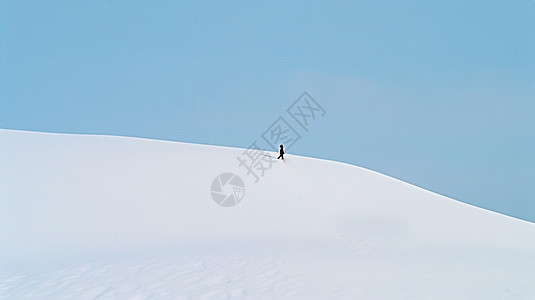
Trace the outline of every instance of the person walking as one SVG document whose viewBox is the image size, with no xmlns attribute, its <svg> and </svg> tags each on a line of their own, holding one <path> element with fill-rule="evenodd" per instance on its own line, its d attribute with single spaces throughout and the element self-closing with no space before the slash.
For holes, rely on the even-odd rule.
<svg viewBox="0 0 535 300">
<path fill-rule="evenodd" d="M 278 158 L 276 159 L 282 158 L 280 159 L 284 160 L 284 156 L 283 156 L 285 152 L 284 151 L 282 143 L 280 146 L 280 154 Z"/>
</svg>

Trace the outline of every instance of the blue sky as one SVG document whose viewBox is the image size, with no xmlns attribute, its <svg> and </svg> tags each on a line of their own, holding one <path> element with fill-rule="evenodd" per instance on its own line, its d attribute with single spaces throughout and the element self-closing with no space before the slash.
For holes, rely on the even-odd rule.
<svg viewBox="0 0 535 300">
<path fill-rule="evenodd" d="M 464 202 L 535 222 L 535 1 L 299 1 L 237 2 L 195 1 L 107 1 L 0 1 L 0 128 L 55 132 L 111 134 L 240 147 L 248 147 L 305 90 L 328 111 L 292 149 L 292 153 L 347 162 L 375 170 Z"/>
</svg>

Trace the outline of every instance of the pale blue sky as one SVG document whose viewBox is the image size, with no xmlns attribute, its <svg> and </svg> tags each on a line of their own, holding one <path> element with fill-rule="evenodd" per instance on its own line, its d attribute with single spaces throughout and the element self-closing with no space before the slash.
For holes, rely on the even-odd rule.
<svg viewBox="0 0 535 300">
<path fill-rule="evenodd" d="M 125 135 L 209 144 L 248 147 L 303 91 L 307 91 L 328 111 L 293 148 L 292 153 L 347 162 L 372 169 L 462 201 L 535 222 L 535 1 L 314 1 L 221 2 L 209 1 L 107 1 L 0 1 L 0 128 L 57 132 Z"/>
</svg>

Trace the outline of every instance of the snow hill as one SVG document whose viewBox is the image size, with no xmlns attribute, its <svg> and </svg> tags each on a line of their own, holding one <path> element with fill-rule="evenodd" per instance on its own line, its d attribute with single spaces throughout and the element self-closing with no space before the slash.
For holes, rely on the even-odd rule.
<svg viewBox="0 0 535 300">
<path fill-rule="evenodd" d="M 338 162 L 288 155 L 285 162 L 276 162 L 257 183 L 238 166 L 237 157 L 242 155 L 242 149 L 123 137 L 56 134 L 0 130 L 0 299 L 73 299 L 90 298 L 151 299 L 535 299 L 535 224 L 471 206 L 363 168 Z M 222 207 L 213 200 L 210 191 L 215 177 L 226 172 L 233 172 L 243 179 L 246 188 L 243 200 L 234 207 Z"/>
</svg>

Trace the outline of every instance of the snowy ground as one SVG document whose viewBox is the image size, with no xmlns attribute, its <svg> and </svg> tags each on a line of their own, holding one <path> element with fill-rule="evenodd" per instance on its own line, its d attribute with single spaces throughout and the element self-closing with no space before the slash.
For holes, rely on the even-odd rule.
<svg viewBox="0 0 535 300">
<path fill-rule="evenodd" d="M 284 163 L 278 161 L 257 184 L 237 167 L 240 149 L 118 137 L 50 134 L 0 130 L 0 299 L 36 298 L 41 299 L 103 298 L 156 299 L 457 299 L 533 299 L 535 292 L 535 224 L 526 222 L 467 205 L 363 168 L 335 162 L 289 155 Z M 215 176 L 233 171 L 245 181 L 245 197 L 237 206 L 224 208 L 211 199 L 210 188 Z"/>
</svg>

